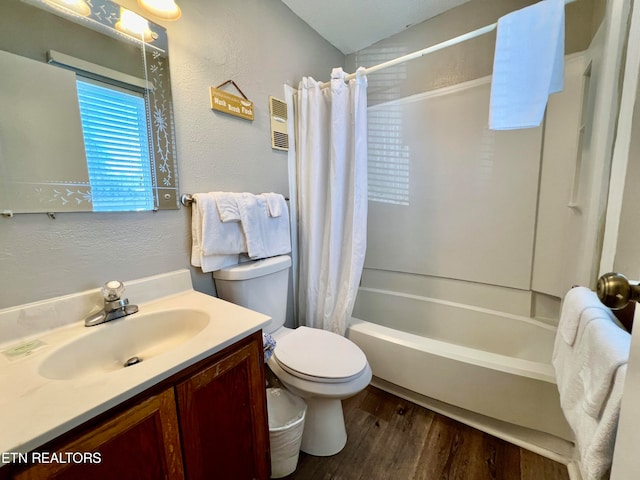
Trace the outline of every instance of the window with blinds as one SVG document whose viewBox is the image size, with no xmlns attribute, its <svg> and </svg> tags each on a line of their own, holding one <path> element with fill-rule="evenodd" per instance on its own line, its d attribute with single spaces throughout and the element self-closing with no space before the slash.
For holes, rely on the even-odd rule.
<svg viewBox="0 0 640 480">
<path fill-rule="evenodd" d="M 92 195 L 93 211 L 123 211 L 154 210 L 154 205 L 152 180 L 145 99 L 143 94 L 102 83 L 78 78 L 77 85 L 87 162 Z"/>
<path fill-rule="evenodd" d="M 408 146 L 404 144 L 402 113 L 396 104 L 383 109 L 371 107 L 368 111 L 368 196 L 369 200 L 400 205 L 409 205 L 410 152 Z"/>
</svg>

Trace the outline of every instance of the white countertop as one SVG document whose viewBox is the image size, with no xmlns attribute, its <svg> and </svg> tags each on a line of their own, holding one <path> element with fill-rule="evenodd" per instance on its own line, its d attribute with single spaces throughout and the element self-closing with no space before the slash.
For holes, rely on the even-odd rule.
<svg viewBox="0 0 640 480">
<path fill-rule="evenodd" d="M 73 306 L 99 303 L 97 290 L 0 311 L 0 351 L 37 339 L 47 344 L 24 357 L 12 360 L 0 353 L 0 426 L 0 453 L 25 453 L 34 449 L 195 363 L 219 351 L 265 326 L 269 317 L 192 290 L 188 271 L 184 270 L 139 281 L 125 296 L 140 307 L 139 315 L 163 311 L 188 308 L 212 315 L 208 325 L 193 337 L 167 351 L 129 368 L 80 376 L 79 378 L 60 380 L 44 378 L 39 372 L 40 365 L 51 353 L 68 342 L 93 333 L 116 322 L 127 322 L 127 317 L 109 323 L 88 328 L 84 326 L 84 318 L 50 330 L 42 329 L 43 321 L 34 321 L 34 312 L 46 313 L 51 316 L 65 317 L 65 311 L 74 311 Z M 56 325 L 64 321 L 51 317 L 49 323 Z M 149 301 L 142 303 L 136 302 L 136 294 Z M 30 330 L 31 335 L 23 335 Z"/>
</svg>

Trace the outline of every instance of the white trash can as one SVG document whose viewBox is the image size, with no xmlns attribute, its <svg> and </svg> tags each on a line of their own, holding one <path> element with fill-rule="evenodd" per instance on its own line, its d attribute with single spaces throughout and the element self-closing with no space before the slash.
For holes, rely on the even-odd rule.
<svg viewBox="0 0 640 480">
<path fill-rule="evenodd" d="M 270 442 L 271 458 L 271 478 L 279 478 L 284 477 L 294 472 L 297 466 L 307 405 L 303 399 L 292 394 L 285 389 L 275 388 L 267 388 L 267 404 Z"/>
</svg>

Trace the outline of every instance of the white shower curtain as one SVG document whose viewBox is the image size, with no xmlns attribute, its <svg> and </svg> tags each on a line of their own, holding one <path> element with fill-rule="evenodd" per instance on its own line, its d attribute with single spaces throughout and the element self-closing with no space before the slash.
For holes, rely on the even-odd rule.
<svg viewBox="0 0 640 480">
<path fill-rule="evenodd" d="M 302 78 L 297 95 L 297 139 L 296 144 L 299 256 L 298 308 L 300 324 L 331 331 L 344 335 L 352 312 L 363 266 L 366 247 L 367 197 L 367 118 L 366 77 L 362 68 L 354 79 L 345 84 L 342 68 L 332 70 L 330 87 L 324 89 L 312 78 Z"/>
</svg>

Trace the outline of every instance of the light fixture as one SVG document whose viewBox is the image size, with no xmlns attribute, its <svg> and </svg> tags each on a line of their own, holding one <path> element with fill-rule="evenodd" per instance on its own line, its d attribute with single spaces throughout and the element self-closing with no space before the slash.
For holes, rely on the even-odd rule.
<svg viewBox="0 0 640 480">
<path fill-rule="evenodd" d="M 85 17 L 91 14 L 91 9 L 85 0 L 45 0 L 46 3 L 52 6 L 77 15 Z"/>
<path fill-rule="evenodd" d="M 181 10 L 174 0 L 138 0 L 139 6 L 151 14 L 164 20 L 178 20 L 181 16 Z"/>
<path fill-rule="evenodd" d="M 152 31 L 150 30 L 149 23 L 146 19 L 135 13 L 122 7 L 120 9 L 120 18 L 114 27 L 119 31 L 139 40 L 146 42 L 149 42 L 155 39 Z"/>
</svg>

